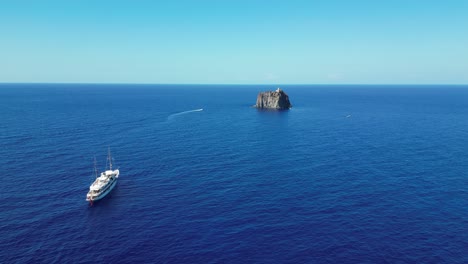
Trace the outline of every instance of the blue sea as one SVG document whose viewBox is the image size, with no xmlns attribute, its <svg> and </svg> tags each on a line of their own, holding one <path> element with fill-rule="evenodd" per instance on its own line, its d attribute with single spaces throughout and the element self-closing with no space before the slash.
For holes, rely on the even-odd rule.
<svg viewBox="0 0 468 264">
<path fill-rule="evenodd" d="M 258 91 L 275 90 L 277 86 L 193 85 L 0 84 L 0 263 L 468 263 L 468 86 L 384 86 L 282 85 L 282 89 L 289 95 L 293 108 L 288 111 L 261 111 L 253 108 Z M 93 160 L 96 155 L 100 172 L 105 168 L 108 146 L 121 173 L 117 186 L 107 197 L 91 206 L 84 200 L 93 179 Z"/>
</svg>

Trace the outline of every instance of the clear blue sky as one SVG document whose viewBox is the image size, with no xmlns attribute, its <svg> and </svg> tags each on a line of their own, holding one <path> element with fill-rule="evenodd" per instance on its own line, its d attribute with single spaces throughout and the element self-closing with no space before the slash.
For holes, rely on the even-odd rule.
<svg viewBox="0 0 468 264">
<path fill-rule="evenodd" d="M 381 1 L 374 0 L 284 1 L 226 1 L 94 1 L 51 1 L 47 0 L 33 1 L 12 0 L 0 2 L 0 82 L 157 83 L 207 83 L 256 84 L 339 84 L 372 83 L 393 84 L 397 83 L 416 84 L 468 84 L 468 0 L 404 0 Z"/>
</svg>

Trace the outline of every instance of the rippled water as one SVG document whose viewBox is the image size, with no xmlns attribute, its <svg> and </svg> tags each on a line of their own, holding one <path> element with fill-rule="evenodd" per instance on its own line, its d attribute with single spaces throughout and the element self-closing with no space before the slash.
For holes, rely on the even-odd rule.
<svg viewBox="0 0 468 264">
<path fill-rule="evenodd" d="M 288 111 L 259 111 L 251 107 L 259 91 L 276 89 L 269 86 L 92 85 L 2 84 L 0 90 L 0 165 L 2 172 L 0 215 L 0 263 L 134 262 L 185 263 L 386 263 L 464 263 L 468 262 L 468 86 L 281 86 L 289 95 L 294 107 Z M 90 208 L 84 199 L 93 178 L 93 155 L 103 169 L 108 145 L 121 172 L 118 185 L 109 196 Z"/>
</svg>

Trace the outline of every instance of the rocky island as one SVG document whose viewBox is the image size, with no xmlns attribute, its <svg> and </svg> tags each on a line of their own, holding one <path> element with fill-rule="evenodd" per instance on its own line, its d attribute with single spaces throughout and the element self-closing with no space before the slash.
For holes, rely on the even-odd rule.
<svg viewBox="0 0 468 264">
<path fill-rule="evenodd" d="M 279 87 L 276 91 L 272 91 L 260 92 L 257 97 L 257 100 L 255 106 L 256 108 L 265 109 L 271 109 L 284 110 L 288 109 L 292 107 L 291 103 L 290 103 L 288 95 L 282 90 Z"/>
</svg>

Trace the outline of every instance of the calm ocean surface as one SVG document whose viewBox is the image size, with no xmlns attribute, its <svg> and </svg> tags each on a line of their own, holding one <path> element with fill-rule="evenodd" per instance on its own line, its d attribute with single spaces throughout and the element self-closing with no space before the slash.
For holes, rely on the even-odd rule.
<svg viewBox="0 0 468 264">
<path fill-rule="evenodd" d="M 0 84 L 0 95 L 0 263 L 267 263 L 468 263 L 468 86 L 283 86 L 294 107 L 284 112 L 261 111 L 251 108 L 259 91 L 274 90 L 274 86 L 132 85 L 96 85 Z M 104 168 L 108 145 L 121 172 L 118 185 L 105 199 L 89 207 L 85 197 L 93 178 L 93 156 L 97 157 L 100 171 Z"/>
</svg>

